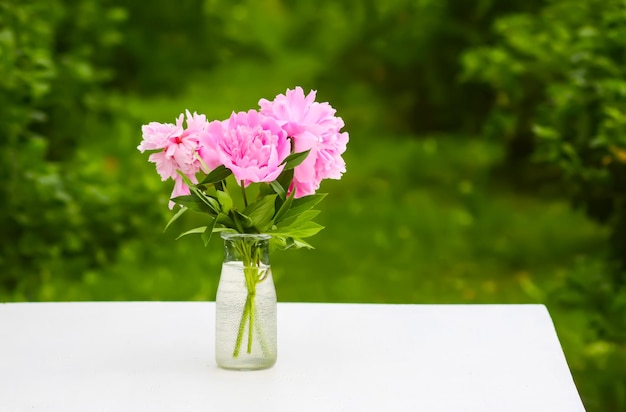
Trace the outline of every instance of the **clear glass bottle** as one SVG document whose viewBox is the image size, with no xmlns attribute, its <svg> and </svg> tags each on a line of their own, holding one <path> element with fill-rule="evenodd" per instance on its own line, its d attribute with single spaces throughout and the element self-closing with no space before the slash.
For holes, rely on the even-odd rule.
<svg viewBox="0 0 626 412">
<path fill-rule="evenodd" d="M 264 369 L 274 365 L 277 355 L 277 299 L 271 271 L 269 256 L 269 235 L 257 234 L 236 234 L 222 232 L 221 236 L 224 241 L 225 253 L 216 298 L 216 362 L 221 368 L 245 370 Z"/>
</svg>

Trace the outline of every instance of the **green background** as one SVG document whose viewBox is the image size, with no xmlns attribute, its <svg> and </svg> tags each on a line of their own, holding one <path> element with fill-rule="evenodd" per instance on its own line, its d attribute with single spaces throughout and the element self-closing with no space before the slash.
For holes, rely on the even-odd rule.
<svg viewBox="0 0 626 412">
<path fill-rule="evenodd" d="M 223 248 L 216 236 L 205 249 L 199 237 L 174 238 L 183 230 L 203 224 L 203 216 L 187 214 L 164 233 L 171 212 L 166 207 L 173 182 L 162 182 L 145 154 L 138 153 L 142 123 L 171 122 L 186 109 L 206 114 L 209 119 L 225 119 L 233 111 L 255 109 L 260 98 L 270 99 L 294 86 L 317 90 L 318 101 L 329 101 L 344 120 L 351 137 L 345 157 L 348 170 L 341 180 L 323 182 L 321 192 L 328 193 L 317 221 L 327 228 L 311 239 L 314 250 L 289 250 L 271 255 L 279 301 L 415 303 L 544 303 L 548 307 L 585 406 L 590 411 L 620 411 L 626 409 L 626 240 L 626 105 L 626 2 L 615 0 L 490 1 L 404 0 L 341 2 L 326 0 L 317 2 L 196 0 L 115 1 L 0 1 L 0 191 L 0 301 L 163 300 L 214 300 Z"/>
</svg>

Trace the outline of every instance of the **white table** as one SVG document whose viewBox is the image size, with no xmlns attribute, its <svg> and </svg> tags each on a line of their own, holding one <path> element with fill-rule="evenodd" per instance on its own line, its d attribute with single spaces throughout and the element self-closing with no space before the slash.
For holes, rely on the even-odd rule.
<svg viewBox="0 0 626 412">
<path fill-rule="evenodd" d="M 214 302 L 138 302 L 90 303 L 22 303 L 0 304 L 0 411 L 118 412 L 199 411 L 494 411 L 571 412 L 584 410 L 549 315 L 543 305 L 399 305 L 278 303 L 278 362 L 271 370 L 245 372 L 221 370 L 214 363 Z"/>
</svg>

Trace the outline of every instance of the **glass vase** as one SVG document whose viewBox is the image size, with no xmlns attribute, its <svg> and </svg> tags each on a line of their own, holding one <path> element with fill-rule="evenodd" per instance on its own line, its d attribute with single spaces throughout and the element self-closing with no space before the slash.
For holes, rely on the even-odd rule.
<svg viewBox="0 0 626 412">
<path fill-rule="evenodd" d="M 269 235 L 257 234 L 235 234 L 222 232 L 221 236 L 224 242 L 224 258 L 216 298 L 216 361 L 219 366 L 227 369 L 250 370 L 270 368 L 275 363 L 277 355 L 277 299 L 271 271 L 269 252 Z"/>
</svg>

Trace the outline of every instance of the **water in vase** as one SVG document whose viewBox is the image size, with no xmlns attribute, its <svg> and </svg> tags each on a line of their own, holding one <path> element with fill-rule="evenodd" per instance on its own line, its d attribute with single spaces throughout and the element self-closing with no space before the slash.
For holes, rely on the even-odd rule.
<svg viewBox="0 0 626 412">
<path fill-rule="evenodd" d="M 249 289 L 246 284 L 246 279 L 243 263 L 235 261 L 223 263 L 216 299 L 216 359 L 219 366 L 230 369 L 258 369 L 269 368 L 275 363 L 277 353 L 276 346 L 276 294 L 270 266 L 262 264 L 257 268 L 253 268 L 256 280 L 253 293 L 249 293 Z"/>
</svg>

